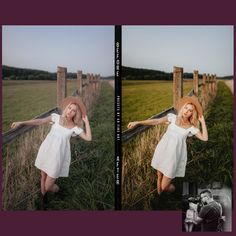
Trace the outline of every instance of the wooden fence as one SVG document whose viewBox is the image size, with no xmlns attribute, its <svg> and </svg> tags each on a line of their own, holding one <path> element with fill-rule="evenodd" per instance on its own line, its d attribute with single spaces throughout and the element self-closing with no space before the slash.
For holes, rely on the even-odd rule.
<svg viewBox="0 0 236 236">
<path fill-rule="evenodd" d="M 194 70 L 193 75 L 193 89 L 189 92 L 188 96 L 196 95 L 202 105 L 204 111 L 207 108 L 209 101 L 215 97 L 217 91 L 216 74 L 205 74 L 205 72 L 202 76 L 202 82 L 200 83 L 198 70 Z M 174 67 L 173 72 L 173 106 L 160 113 L 153 116 L 148 119 L 151 119 L 160 118 L 167 115 L 167 114 L 171 112 L 174 113 L 176 112 L 175 108 L 177 103 L 179 99 L 183 97 L 183 68 L 179 67 Z M 133 138 L 139 134 L 148 130 L 152 126 L 137 126 L 133 128 L 128 130 L 127 130 L 122 133 L 122 142 L 126 142 Z"/>
<path fill-rule="evenodd" d="M 88 74 L 83 77 L 82 71 L 77 71 L 77 84 L 76 89 L 72 95 L 75 96 L 80 96 L 85 105 L 87 109 L 87 113 L 90 115 L 92 112 L 94 103 L 100 94 L 101 86 L 100 80 L 100 75 Z M 55 112 L 58 113 L 60 112 L 58 108 L 61 102 L 67 95 L 67 68 L 63 67 L 57 67 L 57 106 L 32 119 L 37 119 L 46 117 Z M 3 145 L 12 142 L 16 138 L 28 131 L 32 130 L 36 126 L 22 126 L 15 129 L 13 129 L 3 133 Z"/>
</svg>

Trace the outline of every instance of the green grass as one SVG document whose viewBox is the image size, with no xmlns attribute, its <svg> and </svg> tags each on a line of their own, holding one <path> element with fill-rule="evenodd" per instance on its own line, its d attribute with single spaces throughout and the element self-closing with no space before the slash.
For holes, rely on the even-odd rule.
<svg viewBox="0 0 236 236">
<path fill-rule="evenodd" d="M 127 124 L 131 121 L 147 119 L 153 115 L 157 114 L 172 106 L 173 94 L 172 90 L 172 86 L 173 82 L 171 81 L 139 81 L 141 80 L 134 81 L 130 80 L 130 81 L 124 80 L 126 81 L 122 81 L 122 131 L 126 130 Z M 193 87 L 193 82 L 184 82 L 184 95 L 187 95 Z"/>
<path fill-rule="evenodd" d="M 219 82 L 217 94 L 214 101 L 206 112 L 206 123 L 208 128 L 209 138 L 208 142 L 203 142 L 196 140 L 190 140 L 188 147 L 189 151 L 189 163 L 187 166 L 187 168 L 185 180 L 191 182 L 196 182 L 200 184 L 208 184 L 213 182 L 218 181 L 232 187 L 233 161 L 233 96 L 229 88 L 225 84 L 224 82 Z"/>
<path fill-rule="evenodd" d="M 56 81 L 34 81 L 36 80 L 28 81 L 11 81 L 3 81 L 3 89 L 2 87 L 3 95 L 3 121 L 2 119 L 3 133 L 10 129 L 10 126 L 12 122 L 20 120 L 27 120 L 37 116 L 46 111 L 56 106 L 56 96 L 57 86 Z M 68 80 L 67 87 L 67 92 L 69 96 L 76 88 L 76 80 Z"/>
<path fill-rule="evenodd" d="M 122 163 L 123 167 L 122 172 L 122 209 L 125 210 L 181 210 L 181 196 L 182 184 L 179 178 L 175 179 L 174 183 L 176 187 L 176 191 L 175 194 L 167 194 L 163 193 L 161 197 L 157 197 L 156 184 L 156 172 L 151 166 L 151 161 L 155 148 L 161 137 L 166 130 L 167 125 L 158 125 L 151 128 L 146 132 L 139 135 L 130 141 L 122 145 Z"/>
<path fill-rule="evenodd" d="M 59 178 L 58 183 L 65 191 L 65 196 L 57 196 L 57 194 L 50 194 L 49 202 L 47 206 L 48 210 L 110 210 L 114 208 L 114 90 L 104 81 L 102 88 L 101 95 L 97 102 L 93 115 L 90 121 L 93 139 L 90 143 L 80 140 L 73 139 L 72 142 L 73 149 L 72 160 L 73 164 L 71 165 L 69 177 L 67 178 Z"/>
<path fill-rule="evenodd" d="M 209 140 L 205 142 L 196 139 L 195 137 L 188 139 L 188 164 L 186 168 L 186 174 L 185 178 L 177 178 L 173 180 L 176 190 L 173 194 L 164 194 L 160 197 L 157 197 L 156 188 L 156 173 L 150 165 L 155 148 L 167 126 L 155 126 L 126 143 L 122 144 L 122 163 L 123 167 L 122 184 L 122 201 L 124 210 L 181 210 L 182 181 L 193 182 L 200 184 L 207 184 L 218 181 L 232 187 L 233 153 L 233 97 L 228 87 L 223 83 L 219 81 L 217 94 L 214 100 L 209 103 L 207 109 L 204 113 L 208 129 L 209 136 Z M 215 95 L 210 95 L 211 100 Z"/>
<path fill-rule="evenodd" d="M 59 178 L 57 182 L 64 190 L 64 195 L 49 194 L 48 210 L 109 210 L 114 208 L 114 91 L 107 82 L 103 82 L 100 96 L 97 100 L 93 110 L 92 117 L 89 117 L 93 138 L 92 142 L 87 142 L 80 139 L 72 138 L 71 142 L 72 150 L 72 161 L 69 178 Z M 39 146 L 48 133 L 50 126 L 46 125 L 36 128 L 32 131 L 22 135 L 13 142 L 8 144 L 3 147 L 3 208 L 6 210 L 35 210 L 39 209 L 40 175 L 39 171 L 34 167 L 34 163 L 38 150 Z"/>
</svg>

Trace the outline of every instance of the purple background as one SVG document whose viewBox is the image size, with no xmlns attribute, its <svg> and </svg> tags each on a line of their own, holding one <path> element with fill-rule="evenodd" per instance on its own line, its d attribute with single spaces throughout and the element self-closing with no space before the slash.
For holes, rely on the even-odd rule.
<svg viewBox="0 0 236 236">
<path fill-rule="evenodd" d="M 39 1 L 26 0 L 16 1 L 9 0 L 7 1 L 1 1 L 0 12 L 0 17 L 1 25 L 109 25 L 121 24 L 126 25 L 180 25 L 202 24 L 206 25 L 214 24 L 225 25 L 223 24 L 236 25 L 236 19 L 234 0 L 220 1 L 195 1 L 183 0 L 171 2 L 167 0 L 160 3 L 148 0 L 141 2 L 136 1 L 133 3 L 118 1 L 105 0 L 95 1 L 88 0 L 81 3 L 75 0 L 68 0 L 64 2 L 43 0 Z M 16 235 L 17 233 L 27 235 L 70 235 L 74 234 L 83 235 L 88 235 L 97 234 L 101 231 L 107 235 L 151 235 L 183 235 L 181 225 L 181 212 L 116 212 L 113 211 L 109 212 L 0 212 L 0 235 Z M 234 209 L 233 220 L 235 223 L 235 211 Z M 234 222 L 233 224 L 233 232 L 235 231 Z M 201 235 L 209 235 L 206 233 L 201 233 Z M 228 236 L 233 233 L 227 233 Z"/>
</svg>

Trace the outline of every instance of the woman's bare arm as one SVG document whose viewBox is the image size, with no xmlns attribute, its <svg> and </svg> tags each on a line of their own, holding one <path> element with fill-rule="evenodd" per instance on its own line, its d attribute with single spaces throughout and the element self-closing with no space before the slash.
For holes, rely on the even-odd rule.
<svg viewBox="0 0 236 236">
<path fill-rule="evenodd" d="M 82 118 L 85 124 L 85 128 L 86 132 L 82 132 L 79 136 L 81 136 L 79 137 L 87 141 L 91 141 L 92 139 L 91 129 L 90 126 L 89 121 L 87 117 L 88 116 L 86 116 Z"/>
<path fill-rule="evenodd" d="M 156 125 L 168 122 L 167 116 L 157 119 L 149 119 L 141 121 L 138 121 L 130 122 L 127 127 L 129 128 L 127 129 L 130 129 L 138 125 Z"/>
<path fill-rule="evenodd" d="M 205 121 L 203 114 L 200 118 L 199 116 L 199 120 L 201 124 L 202 132 L 201 131 L 196 134 L 196 137 L 201 140 L 203 141 L 207 141 L 208 139 L 208 133 Z"/>
<path fill-rule="evenodd" d="M 49 117 L 44 118 L 29 120 L 25 121 L 13 122 L 11 126 L 12 129 L 18 128 L 19 126 L 26 125 L 39 125 L 47 123 L 50 123 L 52 121 L 51 116 L 47 116 Z"/>
</svg>

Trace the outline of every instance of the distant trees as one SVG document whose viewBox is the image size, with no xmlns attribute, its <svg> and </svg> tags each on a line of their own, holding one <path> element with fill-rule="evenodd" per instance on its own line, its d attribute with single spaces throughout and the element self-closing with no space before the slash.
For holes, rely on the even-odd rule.
<svg viewBox="0 0 236 236">
<path fill-rule="evenodd" d="M 171 73 L 155 70 L 146 69 L 142 69 L 127 67 L 123 66 L 122 69 L 122 79 L 127 80 L 172 80 L 173 78 L 173 73 Z M 184 79 L 193 78 L 193 73 L 184 73 L 183 77 Z M 201 76 L 203 75 L 199 74 L 199 78 L 203 77 Z"/>
<path fill-rule="evenodd" d="M 57 73 L 51 73 L 46 71 L 30 69 L 21 68 L 17 68 L 3 65 L 2 69 L 2 73 L 3 79 L 14 80 L 56 80 L 57 78 Z M 77 77 L 76 73 L 67 73 L 69 79 L 70 78 L 75 78 Z"/>
<path fill-rule="evenodd" d="M 171 80 L 172 78 L 172 73 L 167 73 L 162 71 L 146 69 L 140 69 L 128 67 L 123 66 L 122 69 L 122 77 L 123 79 L 132 80 Z"/>
</svg>

